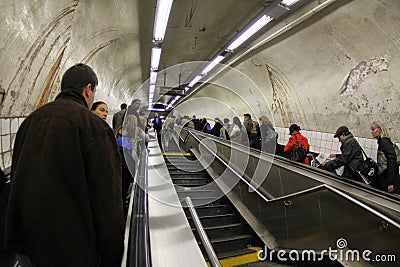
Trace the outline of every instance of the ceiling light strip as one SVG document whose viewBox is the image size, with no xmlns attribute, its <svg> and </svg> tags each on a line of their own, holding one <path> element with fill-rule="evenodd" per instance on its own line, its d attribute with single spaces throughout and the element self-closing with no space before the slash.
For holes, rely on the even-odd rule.
<svg viewBox="0 0 400 267">
<path fill-rule="evenodd" d="M 233 51 L 247 40 L 263 27 L 271 21 L 272 19 L 270 16 L 264 15 L 259 19 L 246 30 L 235 39 L 227 48 L 228 51 Z"/>
<path fill-rule="evenodd" d="M 154 27 L 153 34 L 153 40 L 159 42 L 163 40 L 165 35 L 167 25 L 173 1 L 174 0 L 159 0 L 157 1 L 156 14 Z"/>
<path fill-rule="evenodd" d="M 151 71 L 150 74 L 150 84 L 156 84 L 157 76 L 157 72 L 155 71 Z"/>
<path fill-rule="evenodd" d="M 189 88 L 196 84 L 202 77 L 203 76 L 199 75 L 197 76 L 190 82 L 188 86 Z"/>
<path fill-rule="evenodd" d="M 151 70 L 156 71 L 154 70 L 158 70 L 158 68 L 160 60 L 162 49 L 158 47 L 154 47 L 152 48 L 151 61 Z"/>
<path fill-rule="evenodd" d="M 281 3 L 286 6 L 290 6 L 294 4 L 300 0 L 283 0 Z"/>
<path fill-rule="evenodd" d="M 219 55 L 213 59 L 203 70 L 201 73 L 203 75 L 205 75 L 213 69 L 216 65 L 222 61 L 225 57 L 221 55 Z"/>
</svg>

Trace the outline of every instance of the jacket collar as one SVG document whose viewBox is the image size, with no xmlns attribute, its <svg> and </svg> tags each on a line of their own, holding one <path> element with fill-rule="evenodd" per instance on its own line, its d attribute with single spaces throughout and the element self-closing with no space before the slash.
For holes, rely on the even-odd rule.
<svg viewBox="0 0 400 267">
<path fill-rule="evenodd" d="M 351 134 L 350 133 L 344 141 L 343 144 L 350 141 L 353 137 L 354 138 L 355 137 Z"/>
<path fill-rule="evenodd" d="M 79 104 L 83 105 L 88 108 L 89 108 L 85 98 L 84 99 L 83 95 L 78 92 L 74 90 L 66 90 L 68 91 L 63 91 L 58 94 L 56 98 L 56 100 L 61 99 L 67 99 L 72 100 L 79 103 Z"/>
</svg>

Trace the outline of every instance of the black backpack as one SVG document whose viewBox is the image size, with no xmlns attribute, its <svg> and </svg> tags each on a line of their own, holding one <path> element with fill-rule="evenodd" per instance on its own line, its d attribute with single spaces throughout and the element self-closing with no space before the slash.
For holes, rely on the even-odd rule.
<svg viewBox="0 0 400 267">
<path fill-rule="evenodd" d="M 290 153 L 289 158 L 290 159 L 297 162 L 302 162 L 306 159 L 307 155 L 307 150 L 304 149 L 298 142 L 297 136 L 295 136 L 296 145 L 293 151 Z"/>
<path fill-rule="evenodd" d="M 373 180 L 377 178 L 378 174 L 378 166 L 376 162 L 373 159 L 369 158 L 362 148 L 361 149 L 366 159 L 361 163 L 357 169 L 357 171 L 361 176 L 361 177 L 364 181 L 367 184 L 371 183 Z"/>
</svg>

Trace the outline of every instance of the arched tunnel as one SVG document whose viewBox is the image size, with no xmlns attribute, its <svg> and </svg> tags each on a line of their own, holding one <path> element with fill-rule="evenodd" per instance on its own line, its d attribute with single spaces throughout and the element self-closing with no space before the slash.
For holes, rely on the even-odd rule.
<svg viewBox="0 0 400 267">
<path fill-rule="evenodd" d="M 393 142 L 400 143 L 400 108 L 400 0 L 195 0 L 57 0 L 21 0 L 17 1 L 3 0 L 0 4 L 0 15 L 3 19 L 0 41 L 1 60 L 0 71 L 0 87 L 1 169 L 5 170 L 11 167 L 16 132 L 26 117 L 34 111 L 55 99 L 59 93 L 62 76 L 67 69 L 77 63 L 84 63 L 92 67 L 99 81 L 94 101 L 105 101 L 109 111 L 107 122 L 111 125 L 113 115 L 119 111 L 121 102 L 130 105 L 135 98 L 141 100 L 141 109 L 150 120 L 157 113 L 163 116 L 196 117 L 205 119 L 243 117 L 247 112 L 256 120 L 263 114 L 270 119 L 278 134 L 278 143 L 285 146 L 290 136 L 288 127 L 293 124 L 300 125 L 303 134 L 308 138 L 311 153 L 339 153 L 340 144 L 333 135 L 338 127 L 344 125 L 348 127 L 368 156 L 376 160 L 378 144 L 371 134 L 371 122 L 380 120 L 386 127 Z M 155 27 L 158 8 L 162 2 L 171 4 L 165 31 L 159 38 Z M 254 30 L 247 38 L 236 43 L 247 30 Z M 255 30 L 253 25 L 259 22 L 265 23 Z"/>
</svg>

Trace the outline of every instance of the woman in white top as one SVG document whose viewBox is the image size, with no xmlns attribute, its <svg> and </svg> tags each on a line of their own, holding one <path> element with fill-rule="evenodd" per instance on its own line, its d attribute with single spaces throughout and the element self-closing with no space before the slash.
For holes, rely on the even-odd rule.
<svg viewBox="0 0 400 267">
<path fill-rule="evenodd" d="M 233 120 L 230 133 L 229 132 L 230 140 L 233 142 L 241 144 L 245 144 L 247 142 L 245 142 L 247 138 L 247 134 L 239 118 L 238 117 L 234 117 Z"/>
</svg>

